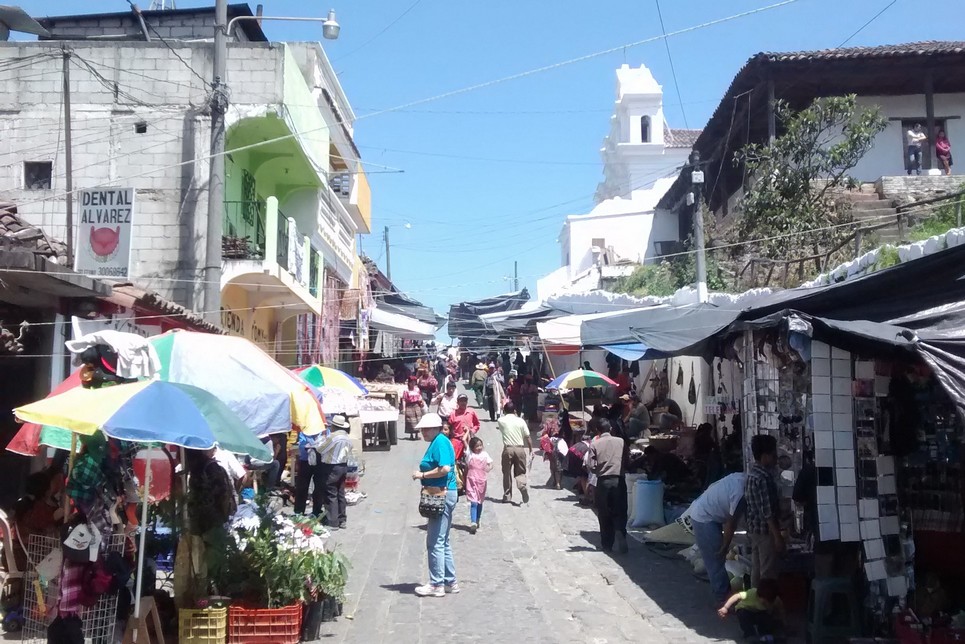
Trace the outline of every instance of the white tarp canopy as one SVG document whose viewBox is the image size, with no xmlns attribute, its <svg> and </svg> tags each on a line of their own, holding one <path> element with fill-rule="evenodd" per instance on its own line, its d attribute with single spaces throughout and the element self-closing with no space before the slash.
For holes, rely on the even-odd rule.
<svg viewBox="0 0 965 644">
<path fill-rule="evenodd" d="M 585 321 L 608 318 L 633 312 L 657 308 L 652 306 L 624 309 L 603 313 L 565 316 L 544 322 L 537 323 L 537 328 L 541 341 L 548 343 L 575 346 L 582 346 L 581 333 L 582 326 Z"/>
<path fill-rule="evenodd" d="M 405 339 L 414 340 L 434 340 L 436 327 L 430 324 L 422 322 L 412 317 L 376 308 L 372 312 L 370 320 L 370 328 L 380 331 L 385 331 Z"/>
</svg>

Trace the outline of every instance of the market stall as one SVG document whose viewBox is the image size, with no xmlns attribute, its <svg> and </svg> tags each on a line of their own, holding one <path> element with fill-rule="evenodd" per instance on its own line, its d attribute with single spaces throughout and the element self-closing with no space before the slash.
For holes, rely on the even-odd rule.
<svg viewBox="0 0 965 644">
<path fill-rule="evenodd" d="M 46 446 L 57 450 L 55 459 L 27 485 L 32 492 L 12 517 L 13 530 L 27 555 L 20 613 L 26 641 L 114 641 L 114 624 L 128 622 L 124 641 L 164 641 L 160 626 L 177 625 L 179 642 L 290 642 L 317 639 L 319 624 L 338 613 L 347 575 L 347 560 L 326 547 L 328 532 L 314 519 L 283 517 L 280 497 L 239 500 L 238 492 L 251 475 L 238 457 L 261 463 L 272 462 L 272 452 L 259 437 L 266 429 L 301 422 L 307 431 L 323 422 L 318 393 L 272 360 L 259 363 L 265 354 L 216 342 L 194 356 L 201 361 L 192 369 L 188 351 L 180 351 L 163 336 L 161 345 L 135 337 L 126 340 L 100 338 L 81 349 L 82 371 L 49 397 L 14 410 L 18 419 L 28 422 L 17 448 L 31 454 Z M 142 379 L 125 371 L 109 339 L 159 352 L 160 379 Z M 209 389 L 171 380 L 204 377 L 213 364 L 220 367 L 220 380 L 213 389 L 232 391 L 225 399 Z M 173 561 L 173 585 L 156 584 L 153 561 Z M 155 589 L 172 592 L 179 612 L 170 613 L 167 602 L 155 601 Z M 231 380 L 244 380 L 244 387 L 231 389 Z M 285 405 L 271 402 L 284 395 Z"/>
</svg>

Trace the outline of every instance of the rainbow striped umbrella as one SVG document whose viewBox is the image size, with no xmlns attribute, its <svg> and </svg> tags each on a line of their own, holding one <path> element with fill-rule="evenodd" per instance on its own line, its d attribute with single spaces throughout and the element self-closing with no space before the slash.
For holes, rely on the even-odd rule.
<svg viewBox="0 0 965 644">
<path fill-rule="evenodd" d="M 581 389 L 600 386 L 617 386 L 616 382 L 604 375 L 591 370 L 578 369 L 563 374 L 558 377 L 546 385 L 546 389 Z"/>
<path fill-rule="evenodd" d="M 14 414 L 20 420 L 58 428 L 83 435 L 92 435 L 100 431 L 116 439 L 142 443 L 164 443 L 195 449 L 205 449 L 217 446 L 232 452 L 246 454 L 261 460 L 271 460 L 271 452 L 227 405 L 209 392 L 190 385 L 151 380 L 94 389 L 76 388 L 15 409 Z"/>
<path fill-rule="evenodd" d="M 348 374 L 336 369 L 316 364 L 306 367 L 293 369 L 296 374 L 306 382 L 318 388 L 337 388 L 356 396 L 362 396 L 369 393 L 367 389 L 359 380 Z"/>
</svg>

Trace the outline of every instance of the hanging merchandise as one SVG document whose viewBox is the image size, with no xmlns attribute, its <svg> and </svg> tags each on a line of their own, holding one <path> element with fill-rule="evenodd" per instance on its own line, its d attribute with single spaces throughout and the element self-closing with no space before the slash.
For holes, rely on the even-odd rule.
<svg viewBox="0 0 965 644">
<path fill-rule="evenodd" d="M 695 380 L 694 369 L 692 364 L 692 371 L 689 385 L 688 394 L 688 402 L 692 405 L 696 404 L 697 400 L 697 393 Z"/>
<path fill-rule="evenodd" d="M 678 364 L 678 373 L 676 379 L 676 386 L 683 386 L 684 382 L 684 373 L 681 365 Z"/>
</svg>

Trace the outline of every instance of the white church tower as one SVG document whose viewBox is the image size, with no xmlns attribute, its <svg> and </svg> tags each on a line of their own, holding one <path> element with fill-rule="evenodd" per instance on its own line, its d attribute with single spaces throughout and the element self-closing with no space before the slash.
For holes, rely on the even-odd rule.
<svg viewBox="0 0 965 644">
<path fill-rule="evenodd" d="M 625 64 L 616 71 L 617 80 L 614 113 L 610 119 L 610 131 L 601 150 L 604 179 L 598 186 L 595 197 L 598 204 L 608 199 L 617 198 L 638 200 L 646 192 L 654 192 L 660 178 L 676 178 L 676 171 L 687 159 L 692 144 L 699 130 L 671 130 L 666 124 L 663 107 L 663 89 L 645 65 L 635 69 Z M 663 193 L 643 200 L 643 208 L 652 208 Z"/>
</svg>

